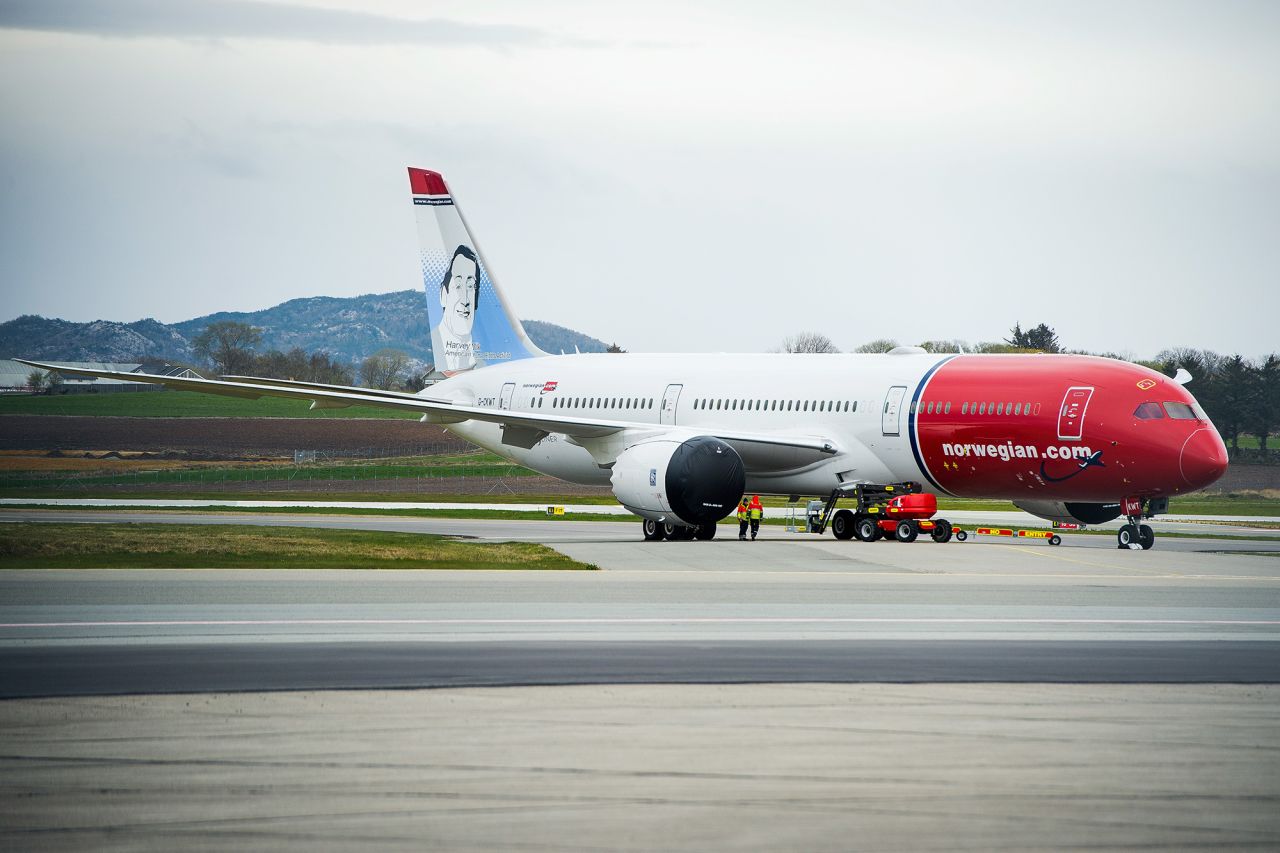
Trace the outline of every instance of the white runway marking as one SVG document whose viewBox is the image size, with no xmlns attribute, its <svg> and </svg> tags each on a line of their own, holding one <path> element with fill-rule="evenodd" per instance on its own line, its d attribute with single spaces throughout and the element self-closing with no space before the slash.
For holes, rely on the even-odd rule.
<svg viewBox="0 0 1280 853">
<path fill-rule="evenodd" d="M 1280 620 L 1120 619 L 1014 618 L 943 617 L 937 618 L 879 617 L 639 617 L 632 618 L 472 619 L 307 619 L 86 621 L 0 623 L 0 629 L 102 627 L 176 627 L 329 626 L 456 626 L 479 625 L 661 625 L 699 624 L 835 624 L 1042 625 L 1263 626 L 1280 626 Z"/>
</svg>

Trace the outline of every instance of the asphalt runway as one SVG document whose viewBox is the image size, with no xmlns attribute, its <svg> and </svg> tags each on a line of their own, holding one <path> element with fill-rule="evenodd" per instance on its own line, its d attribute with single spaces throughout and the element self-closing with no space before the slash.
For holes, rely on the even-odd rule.
<svg viewBox="0 0 1280 853">
<path fill-rule="evenodd" d="M 494 850 L 1275 849 L 1280 843 L 1280 561 L 1274 541 L 1164 540 L 1152 551 L 1118 551 L 1108 537 L 1066 536 L 1063 546 L 978 539 L 965 543 L 849 543 L 766 528 L 761 542 L 640 542 L 634 523 L 151 513 L 128 517 L 159 522 L 301 524 L 543 541 L 602 570 L 569 572 L 182 570 L 0 570 L 0 844 L 15 849 L 409 849 Z M 117 521 L 117 513 L 46 513 L 60 524 Z"/>
<path fill-rule="evenodd" d="M 960 543 L 855 543 L 766 529 L 760 542 L 641 542 L 633 524 L 309 515 L 239 515 L 147 512 L 128 515 L 138 521 L 330 526 L 543 541 L 601 572 L 436 572 L 402 571 L 140 570 L 7 572 L 0 575 L 0 695 L 12 697 L 147 692 L 542 684 L 903 681 L 1276 683 L 1280 673 L 1280 547 L 1270 542 L 1168 539 L 1170 550 L 1120 551 L 1100 537 L 1076 536 L 1059 547 L 994 540 Z M 92 524 L 120 518 L 115 513 L 11 511 L 5 517 Z"/>
</svg>

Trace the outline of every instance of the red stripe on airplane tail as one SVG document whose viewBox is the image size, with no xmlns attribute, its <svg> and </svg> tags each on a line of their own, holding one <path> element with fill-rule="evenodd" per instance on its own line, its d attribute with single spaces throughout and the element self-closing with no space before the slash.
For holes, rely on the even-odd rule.
<svg viewBox="0 0 1280 853">
<path fill-rule="evenodd" d="M 448 195 L 448 189 L 441 174 L 437 172 L 418 168 L 408 168 L 412 193 L 416 195 Z"/>
</svg>

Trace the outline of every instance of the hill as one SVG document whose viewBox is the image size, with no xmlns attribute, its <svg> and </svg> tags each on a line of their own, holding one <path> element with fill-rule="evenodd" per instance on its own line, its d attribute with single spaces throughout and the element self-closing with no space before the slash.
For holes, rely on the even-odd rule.
<svg viewBox="0 0 1280 853">
<path fill-rule="evenodd" d="M 247 323 L 262 329 L 261 350 L 301 348 L 308 351 L 324 351 L 344 361 L 355 363 L 382 348 L 398 348 L 424 364 L 433 361 L 425 308 L 421 291 L 408 290 L 346 298 L 318 297 L 296 299 L 256 312 L 219 312 L 170 325 L 148 318 L 130 323 L 101 320 L 84 323 L 26 315 L 0 324 L 0 357 L 38 358 L 62 361 L 101 361 L 124 362 L 157 359 L 187 362 L 195 361 L 190 342 L 210 323 L 227 320 Z M 525 321 L 526 330 L 536 345 L 548 352 L 603 352 L 608 347 L 603 341 L 549 322 Z"/>
</svg>

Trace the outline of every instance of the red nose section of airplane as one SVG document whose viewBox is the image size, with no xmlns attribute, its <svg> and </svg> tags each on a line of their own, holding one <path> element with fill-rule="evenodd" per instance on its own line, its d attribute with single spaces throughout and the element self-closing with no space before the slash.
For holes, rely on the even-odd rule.
<svg viewBox="0 0 1280 853">
<path fill-rule="evenodd" d="M 1227 469 L 1228 465 L 1227 450 L 1218 432 L 1210 427 L 1198 430 L 1189 436 L 1182 448 L 1179 461 L 1181 474 L 1186 483 L 1193 489 L 1205 488 L 1220 479 Z"/>
</svg>

